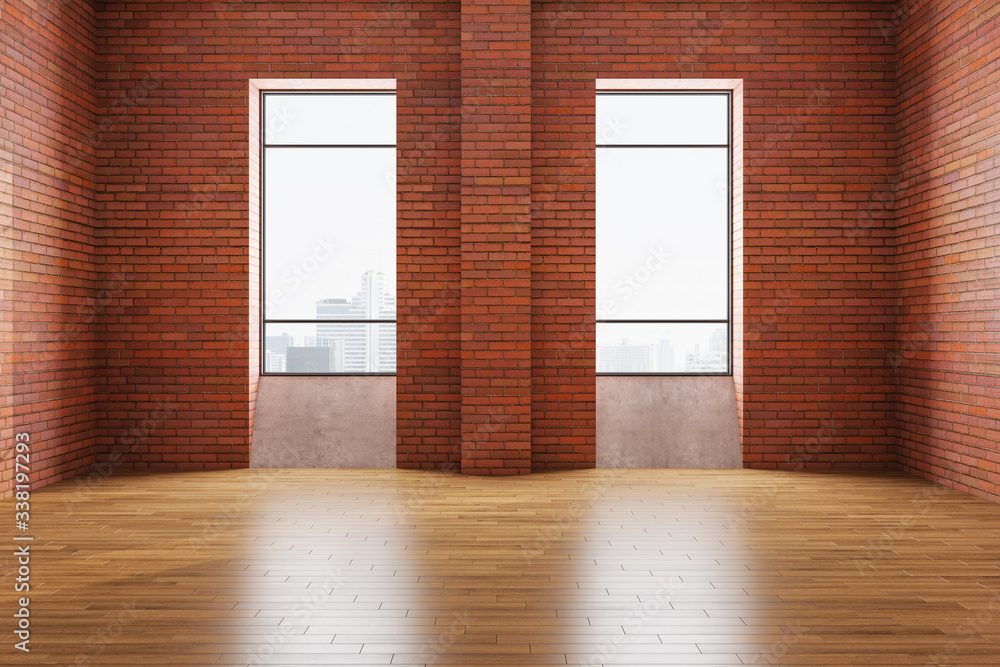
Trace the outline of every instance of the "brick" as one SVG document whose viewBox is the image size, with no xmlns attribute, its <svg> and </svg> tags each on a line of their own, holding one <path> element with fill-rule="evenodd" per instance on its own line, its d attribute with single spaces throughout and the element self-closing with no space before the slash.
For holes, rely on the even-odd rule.
<svg viewBox="0 0 1000 667">
<path fill-rule="evenodd" d="M 194 3 L 65 2 L 4 4 L 3 61 L 0 195 L 16 220 L 3 228 L 0 283 L 4 306 L 0 391 L 13 416 L 0 427 L 3 443 L 24 430 L 36 441 L 37 484 L 88 473 L 93 463 L 113 456 L 117 467 L 144 469 L 239 467 L 249 463 L 260 325 L 246 313 L 257 299 L 246 287 L 259 277 L 259 243 L 246 230 L 247 212 L 259 193 L 249 190 L 246 81 L 252 77 L 395 77 L 399 83 L 397 466 L 496 474 L 594 466 L 594 81 L 596 77 L 739 77 L 746 81 L 743 256 L 735 297 L 746 322 L 736 384 L 745 466 L 793 469 L 897 467 L 997 501 L 997 435 L 996 228 L 997 26 L 989 12 L 958 11 L 961 2 L 928 0 L 894 16 L 894 6 L 869 3 L 692 5 L 539 2 L 309 3 L 208 15 Z M 11 469 L 2 469 L 0 493 L 10 495 Z"/>
</svg>

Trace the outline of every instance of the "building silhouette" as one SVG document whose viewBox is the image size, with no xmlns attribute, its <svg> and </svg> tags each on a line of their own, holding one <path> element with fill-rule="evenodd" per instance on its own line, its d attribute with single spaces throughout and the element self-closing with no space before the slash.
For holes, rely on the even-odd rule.
<svg viewBox="0 0 1000 667">
<path fill-rule="evenodd" d="M 658 353 L 659 351 L 658 372 L 673 372 L 675 369 L 675 348 L 669 338 L 660 339 Z"/>
<path fill-rule="evenodd" d="M 710 337 L 707 351 L 701 345 L 695 344 L 694 351 L 686 354 L 685 359 L 685 371 L 689 372 L 710 373 L 726 373 L 728 366 L 728 341 L 727 330 L 723 327 L 714 329 Z"/>
<path fill-rule="evenodd" d="M 707 348 L 701 344 L 695 344 L 693 350 L 683 351 L 683 368 L 676 363 L 676 346 L 669 337 L 661 338 L 657 343 L 641 344 L 632 344 L 624 337 L 618 345 L 598 345 L 596 364 L 598 373 L 725 373 L 728 368 L 728 350 L 729 346 L 728 333 L 725 327 L 720 327 L 713 330 L 709 337 Z"/>
<path fill-rule="evenodd" d="M 294 346 L 294 337 L 287 333 L 283 333 L 276 336 L 265 336 L 265 343 L 264 366 L 266 372 L 271 373 L 282 373 L 287 372 L 287 348 Z"/>
<path fill-rule="evenodd" d="M 306 343 L 313 343 L 318 346 L 337 347 L 337 365 L 341 367 L 341 372 L 366 372 L 366 345 L 364 325 L 347 322 L 323 323 L 316 325 L 316 338 Z M 358 317 L 353 311 L 351 299 L 342 298 L 326 298 L 318 301 L 316 305 L 316 318 L 323 320 L 344 320 Z"/>
<path fill-rule="evenodd" d="M 619 345 L 600 345 L 597 350 L 597 372 L 622 373 L 636 373 L 655 372 L 658 366 L 659 346 L 652 344 L 629 344 L 628 339 L 623 338 Z"/>
<path fill-rule="evenodd" d="M 345 372 L 345 340 L 343 339 L 312 336 L 305 336 L 305 347 L 316 347 L 331 348 L 331 364 L 329 372 L 338 373 Z"/>
<path fill-rule="evenodd" d="M 370 372 L 393 372 L 396 367 L 396 327 L 394 321 L 396 314 L 395 296 L 390 288 L 388 277 L 382 272 L 370 270 L 363 274 L 360 290 L 352 302 L 352 309 L 358 319 L 379 319 L 394 320 L 383 324 L 365 324 L 366 365 Z"/>
<path fill-rule="evenodd" d="M 352 299 L 340 298 L 329 298 L 318 300 L 316 307 L 316 319 L 329 321 L 316 324 L 316 337 L 305 342 L 320 347 L 334 347 L 331 372 L 357 373 L 394 372 L 396 367 L 396 357 L 395 296 L 392 292 L 388 276 L 379 271 L 369 270 L 363 274 L 358 292 Z M 386 324 L 348 322 L 337 322 L 337 320 L 387 320 Z"/>
<path fill-rule="evenodd" d="M 287 373 L 330 373 L 333 369 L 333 348 L 324 346 L 302 346 L 289 348 L 287 352 Z"/>
</svg>

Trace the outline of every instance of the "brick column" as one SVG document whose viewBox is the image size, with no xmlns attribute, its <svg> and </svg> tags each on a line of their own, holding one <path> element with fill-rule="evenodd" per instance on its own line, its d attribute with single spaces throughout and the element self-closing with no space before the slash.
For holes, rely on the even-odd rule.
<svg viewBox="0 0 1000 667">
<path fill-rule="evenodd" d="M 461 338 L 462 472 L 474 474 L 524 474 L 530 472 L 531 440 L 530 261 L 530 171 L 531 75 L 530 29 L 531 7 L 530 0 L 462 0 L 461 68 L 462 72 L 461 303 Z"/>
</svg>

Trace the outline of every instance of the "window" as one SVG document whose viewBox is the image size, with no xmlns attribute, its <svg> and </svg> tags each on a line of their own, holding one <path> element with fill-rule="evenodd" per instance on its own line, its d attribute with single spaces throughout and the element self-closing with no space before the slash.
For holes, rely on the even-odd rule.
<svg viewBox="0 0 1000 667">
<path fill-rule="evenodd" d="M 597 373 L 610 374 L 731 374 L 732 230 L 732 95 L 725 90 L 600 89 L 596 99 L 597 147 L 596 172 L 596 235 Z"/>
<path fill-rule="evenodd" d="M 261 90 L 261 142 L 262 282 L 263 323 L 262 368 L 263 374 L 393 374 L 396 366 L 396 97 L 394 90 Z"/>
</svg>

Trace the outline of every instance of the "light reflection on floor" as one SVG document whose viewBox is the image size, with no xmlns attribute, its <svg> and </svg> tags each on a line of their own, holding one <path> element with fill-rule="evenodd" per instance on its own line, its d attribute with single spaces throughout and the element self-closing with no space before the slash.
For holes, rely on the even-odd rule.
<svg viewBox="0 0 1000 667">
<path fill-rule="evenodd" d="M 67 483 L 34 494 L 37 536 L 33 599 L 35 657 L 67 664 L 361 665 L 696 664 L 916 664 L 946 657 L 949 664 L 999 664 L 1000 631 L 983 617 L 1000 618 L 1000 507 L 900 475 L 818 475 L 756 471 L 612 470 L 537 474 L 520 478 L 486 478 L 401 471 L 254 470 L 114 476 L 82 495 Z"/>
</svg>

